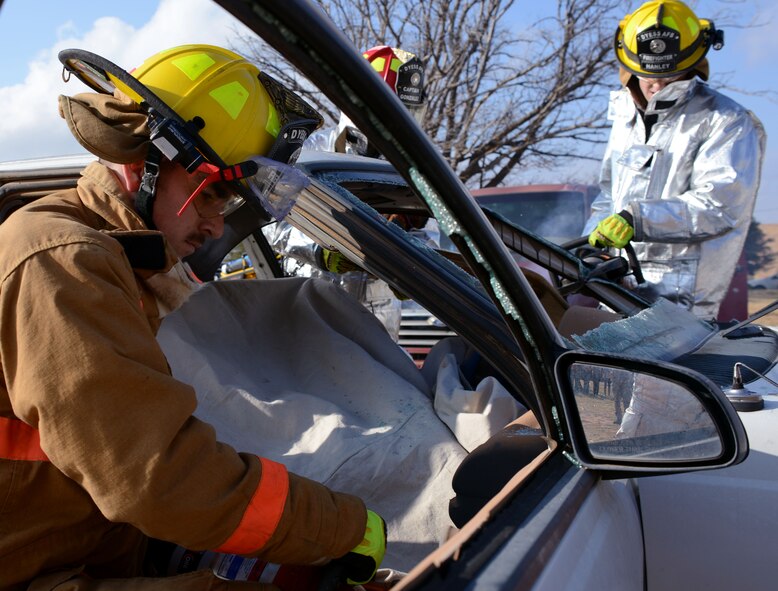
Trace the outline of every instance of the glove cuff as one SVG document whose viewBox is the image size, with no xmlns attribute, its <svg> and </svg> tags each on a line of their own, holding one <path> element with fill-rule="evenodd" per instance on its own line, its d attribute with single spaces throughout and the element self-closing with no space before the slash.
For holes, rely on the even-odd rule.
<svg viewBox="0 0 778 591">
<path fill-rule="evenodd" d="M 348 577 L 347 583 L 351 585 L 358 585 L 366 583 L 373 578 L 383 559 L 386 549 L 387 536 L 385 521 L 373 511 L 367 510 L 366 528 L 364 539 L 354 549 L 341 559 L 347 567 Z"/>
<path fill-rule="evenodd" d="M 633 216 L 631 212 L 625 209 L 623 209 L 617 214 L 621 217 L 630 225 L 630 227 L 634 228 L 634 220 Z"/>
<path fill-rule="evenodd" d="M 326 266 L 324 257 L 325 249 L 319 245 L 316 245 L 314 251 L 315 264 L 319 269 L 326 270 Z"/>
</svg>

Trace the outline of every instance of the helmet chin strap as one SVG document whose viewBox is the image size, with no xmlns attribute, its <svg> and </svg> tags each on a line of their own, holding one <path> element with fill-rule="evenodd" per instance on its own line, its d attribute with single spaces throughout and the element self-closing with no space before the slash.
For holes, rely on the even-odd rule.
<svg viewBox="0 0 778 591">
<path fill-rule="evenodd" d="M 145 162 L 140 185 L 135 200 L 135 208 L 149 229 L 156 230 L 156 227 L 153 221 L 153 209 L 156 192 L 156 184 L 159 176 L 161 153 L 152 143 L 149 147 Z"/>
</svg>

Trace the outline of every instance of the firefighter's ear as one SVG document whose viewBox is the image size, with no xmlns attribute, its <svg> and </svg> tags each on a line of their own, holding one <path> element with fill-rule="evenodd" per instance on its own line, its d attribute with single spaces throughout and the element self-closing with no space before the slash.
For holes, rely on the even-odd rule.
<svg viewBox="0 0 778 591">
<path fill-rule="evenodd" d="M 120 179 L 125 188 L 129 192 L 135 192 L 139 189 L 144 167 L 144 161 L 119 165 L 119 173 Z"/>
</svg>

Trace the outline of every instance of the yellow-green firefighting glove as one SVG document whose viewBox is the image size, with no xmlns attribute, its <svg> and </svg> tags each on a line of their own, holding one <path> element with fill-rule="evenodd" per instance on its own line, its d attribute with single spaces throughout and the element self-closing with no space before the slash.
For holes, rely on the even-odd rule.
<svg viewBox="0 0 778 591">
<path fill-rule="evenodd" d="M 321 267 L 330 272 L 340 274 L 355 271 L 361 271 L 362 269 L 337 251 L 321 248 L 320 253 Z"/>
<path fill-rule="evenodd" d="M 593 232 L 589 235 L 588 240 L 589 244 L 594 247 L 606 247 L 623 248 L 631 240 L 634 235 L 633 223 L 634 223 L 632 215 L 624 209 L 620 213 L 611 215 L 601 221 Z"/>
<path fill-rule="evenodd" d="M 384 520 L 375 512 L 368 510 L 366 529 L 364 539 L 354 549 L 339 560 L 344 568 L 348 585 L 360 585 L 368 582 L 373 578 L 384 557 L 386 549 L 386 528 Z"/>
</svg>

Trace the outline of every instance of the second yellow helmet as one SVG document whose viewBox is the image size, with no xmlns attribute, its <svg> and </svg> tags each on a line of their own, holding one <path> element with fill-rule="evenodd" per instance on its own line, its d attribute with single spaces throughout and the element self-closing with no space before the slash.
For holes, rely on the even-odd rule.
<svg viewBox="0 0 778 591">
<path fill-rule="evenodd" d="M 616 57 L 623 67 L 634 74 L 643 77 L 664 77 L 681 75 L 692 70 L 705 56 L 710 48 L 719 49 L 723 46 L 723 32 L 716 29 L 712 21 L 698 18 L 686 4 L 677 0 L 648 1 L 623 19 L 618 26 L 614 42 Z"/>
</svg>

